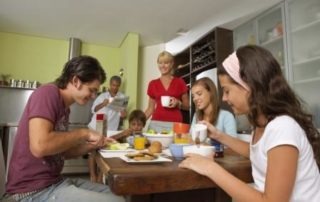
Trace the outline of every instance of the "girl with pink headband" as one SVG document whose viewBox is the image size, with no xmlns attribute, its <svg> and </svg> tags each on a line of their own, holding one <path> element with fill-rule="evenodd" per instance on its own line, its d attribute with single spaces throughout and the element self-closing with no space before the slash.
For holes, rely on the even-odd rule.
<svg viewBox="0 0 320 202">
<path fill-rule="evenodd" d="M 208 127 L 208 135 L 244 157 L 250 158 L 252 165 L 252 173 L 254 181 L 254 186 L 250 186 L 229 173 L 211 158 L 207 158 L 194 154 L 188 154 L 186 159 L 180 163 L 179 167 L 191 169 L 211 179 L 236 201 L 288 201 L 295 202 L 302 201 L 315 202 L 320 201 L 320 176 L 319 172 L 320 148 L 319 132 L 313 124 L 311 115 L 304 110 L 300 101 L 291 88 L 283 75 L 279 64 L 269 51 L 258 46 L 249 45 L 241 47 L 234 53 L 229 56 L 218 69 L 218 76 L 223 93 L 222 100 L 228 103 L 236 115 L 246 114 L 253 127 L 252 138 L 249 144 L 226 134 L 207 122 L 203 121 Z"/>
</svg>

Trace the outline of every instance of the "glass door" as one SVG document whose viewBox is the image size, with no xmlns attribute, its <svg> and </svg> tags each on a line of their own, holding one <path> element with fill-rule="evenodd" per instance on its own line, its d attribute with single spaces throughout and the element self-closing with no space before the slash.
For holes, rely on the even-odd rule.
<svg viewBox="0 0 320 202">
<path fill-rule="evenodd" d="M 287 72 L 285 58 L 286 53 L 285 50 L 284 30 L 284 25 L 283 21 L 284 17 L 284 8 L 282 3 L 280 5 L 268 11 L 262 15 L 257 18 L 258 42 L 259 45 L 269 50 L 277 60 L 281 67 L 283 74 L 287 77 L 288 73 Z"/>
<path fill-rule="evenodd" d="M 234 30 L 233 36 L 234 44 L 234 48 L 235 50 L 241 46 L 249 44 L 253 45 L 257 44 L 255 26 L 255 21 L 252 20 L 238 27 Z"/>
<path fill-rule="evenodd" d="M 320 95 L 319 91 L 320 83 L 320 10 L 320 0 L 292 0 L 288 2 L 288 32 L 290 60 L 291 65 L 291 83 L 293 87 L 298 94 L 307 104 L 314 116 L 314 120 L 317 127 L 320 128 Z"/>
<path fill-rule="evenodd" d="M 242 45 L 251 44 L 256 44 L 265 48 L 269 50 L 277 60 L 281 67 L 282 71 L 286 78 L 288 77 L 288 72 L 286 59 L 287 57 L 286 45 L 285 32 L 285 24 L 283 19 L 285 19 L 284 10 L 284 4 L 282 3 L 275 7 L 270 9 L 259 15 L 253 19 L 237 27 L 234 31 L 234 48 L 236 49 Z"/>
</svg>

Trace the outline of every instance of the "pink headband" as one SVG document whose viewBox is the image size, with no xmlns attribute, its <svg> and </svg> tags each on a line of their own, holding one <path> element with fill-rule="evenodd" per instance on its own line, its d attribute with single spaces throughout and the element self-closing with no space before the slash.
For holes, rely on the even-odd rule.
<svg viewBox="0 0 320 202">
<path fill-rule="evenodd" d="M 236 52 L 234 52 L 226 58 L 223 62 L 222 64 L 225 69 L 231 78 L 233 79 L 244 88 L 248 91 L 249 91 L 249 87 L 240 77 L 239 70 L 240 68 L 239 61 L 236 55 Z"/>
</svg>

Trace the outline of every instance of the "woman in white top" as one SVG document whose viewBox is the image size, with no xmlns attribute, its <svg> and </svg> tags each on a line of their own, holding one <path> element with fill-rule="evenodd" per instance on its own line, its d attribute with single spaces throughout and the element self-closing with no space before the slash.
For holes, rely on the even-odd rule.
<svg viewBox="0 0 320 202">
<path fill-rule="evenodd" d="M 252 173 L 255 187 L 252 187 L 241 181 L 225 170 L 212 159 L 193 154 L 188 155 L 186 159 L 181 163 L 180 167 L 188 168 L 208 177 L 221 187 L 236 201 L 252 201 L 256 202 L 263 201 L 282 202 L 289 201 L 296 202 L 300 201 L 316 202 L 320 201 L 320 175 L 316 160 L 319 160 L 319 133 L 312 123 L 312 116 L 306 113 L 297 97 L 283 76 L 280 66 L 270 52 L 258 46 L 245 46 L 240 48 L 225 60 L 222 67 L 218 67 L 218 76 L 223 92 L 223 98 L 232 108 L 235 114 L 246 114 L 253 127 L 253 137 L 250 143 L 243 142 L 220 131 L 211 124 L 204 121 L 203 123 L 207 124 L 210 137 L 219 141 L 243 156 L 250 158 L 252 165 Z"/>
</svg>

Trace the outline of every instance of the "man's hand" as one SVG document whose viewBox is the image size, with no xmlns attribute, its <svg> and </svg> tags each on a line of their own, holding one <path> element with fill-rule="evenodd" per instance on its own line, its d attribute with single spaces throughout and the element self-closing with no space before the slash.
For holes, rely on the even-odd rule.
<svg viewBox="0 0 320 202">
<path fill-rule="evenodd" d="M 103 106 L 107 106 L 109 103 L 109 99 L 104 99 L 103 104 Z"/>
<path fill-rule="evenodd" d="M 127 114 L 126 110 L 122 110 L 121 112 L 120 110 L 120 116 L 121 118 L 125 118 L 127 115 Z"/>
<path fill-rule="evenodd" d="M 108 144 L 111 143 L 115 142 L 115 140 L 111 138 L 106 137 L 101 134 L 97 133 L 96 131 L 90 130 L 89 133 L 88 140 L 87 138 L 87 143 L 91 145 L 93 149 L 96 149 L 104 147 Z"/>
</svg>

